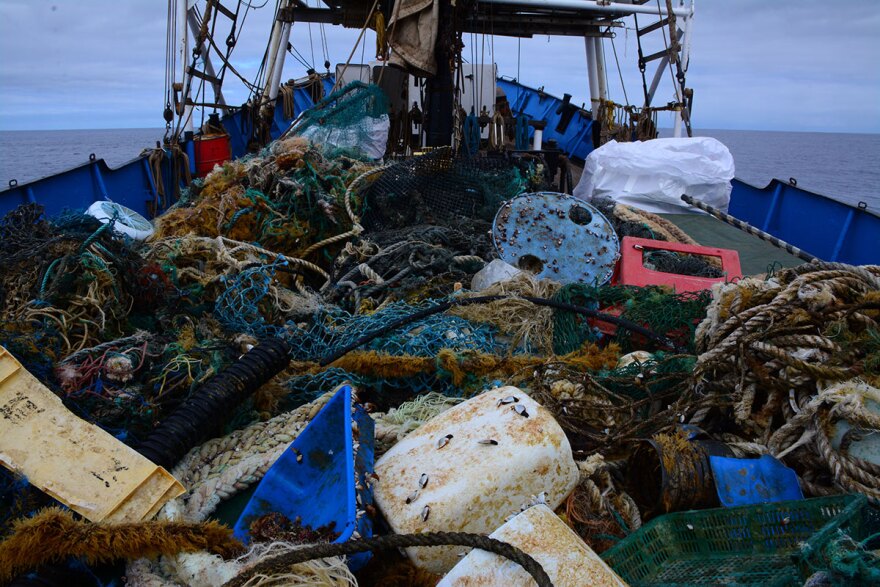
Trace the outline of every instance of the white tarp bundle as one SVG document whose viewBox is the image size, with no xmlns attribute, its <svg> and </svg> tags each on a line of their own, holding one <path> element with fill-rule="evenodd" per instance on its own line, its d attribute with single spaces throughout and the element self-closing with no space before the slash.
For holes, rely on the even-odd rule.
<svg viewBox="0 0 880 587">
<path fill-rule="evenodd" d="M 726 146 L 717 140 L 708 137 L 657 139 L 643 142 L 621 143 L 611 141 L 595 150 L 587 157 L 583 174 L 574 191 L 574 196 L 589 201 L 595 198 L 608 197 L 619 203 L 630 205 L 652 213 L 701 213 L 683 202 L 680 198 L 684 194 L 726 212 L 728 207 L 734 170 L 733 158 Z"/>
</svg>

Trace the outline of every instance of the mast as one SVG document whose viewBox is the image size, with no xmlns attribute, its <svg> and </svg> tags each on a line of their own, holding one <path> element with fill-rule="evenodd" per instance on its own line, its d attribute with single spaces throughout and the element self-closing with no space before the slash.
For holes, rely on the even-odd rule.
<svg viewBox="0 0 880 587">
<path fill-rule="evenodd" d="M 267 60 L 266 86 L 264 92 L 264 107 L 274 107 L 274 102 L 277 97 L 280 85 L 280 81 L 286 54 L 286 48 L 289 41 L 291 29 L 291 22 L 282 21 L 281 15 L 286 12 L 293 0 L 282 0 L 275 18 L 272 35 L 270 42 L 270 50 Z"/>
<path fill-rule="evenodd" d="M 607 83 L 607 78 L 603 46 L 603 39 L 599 37 L 593 37 L 592 40 L 595 46 L 596 70 L 598 81 L 599 96 L 600 100 L 604 101 L 608 100 Z"/>
</svg>

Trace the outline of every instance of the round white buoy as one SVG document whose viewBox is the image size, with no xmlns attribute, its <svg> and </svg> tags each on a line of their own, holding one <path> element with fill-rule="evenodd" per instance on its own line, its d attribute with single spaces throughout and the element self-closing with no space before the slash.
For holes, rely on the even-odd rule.
<svg viewBox="0 0 880 587">
<path fill-rule="evenodd" d="M 86 210 L 86 214 L 91 215 L 106 224 L 116 215 L 116 221 L 113 227 L 116 231 L 138 241 L 143 241 L 150 237 L 155 231 L 151 222 L 135 211 L 120 204 L 109 201 L 96 201 Z"/>
</svg>

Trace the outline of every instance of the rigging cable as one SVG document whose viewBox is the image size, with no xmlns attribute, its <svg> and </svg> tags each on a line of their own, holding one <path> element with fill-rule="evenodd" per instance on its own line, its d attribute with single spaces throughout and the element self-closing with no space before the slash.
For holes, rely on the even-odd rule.
<svg viewBox="0 0 880 587">
<path fill-rule="evenodd" d="M 639 30 L 637 14 L 633 14 L 635 25 L 637 46 L 639 59 L 638 64 L 641 75 L 644 95 L 644 108 L 648 108 L 650 105 L 650 98 L 645 74 L 646 70 L 646 61 L 645 63 L 641 42 L 641 35 L 639 34 Z"/>
<path fill-rule="evenodd" d="M 345 73 L 357 48 L 360 43 L 371 20 L 378 4 L 378 0 L 375 0 L 370 10 L 363 26 L 348 58 L 342 70 L 341 74 L 337 80 L 336 85 L 339 85 L 339 81 L 344 78 Z M 365 44 L 364 46 L 364 52 L 365 50 Z"/>
<path fill-rule="evenodd" d="M 616 48 L 614 41 L 614 37 L 612 35 L 611 39 L 611 43 L 619 76 L 622 90 L 623 92 L 625 101 L 627 105 L 630 105 L 627 94 L 617 53 Z M 603 46 L 603 52 L 604 50 L 604 44 Z M 607 87 L 607 80 L 606 85 Z"/>
<path fill-rule="evenodd" d="M 330 61 L 329 56 L 329 48 L 324 23 L 319 23 L 319 28 L 321 40 L 323 56 L 324 58 L 324 66 L 329 74 Z"/>
<path fill-rule="evenodd" d="M 290 43 L 288 43 L 287 52 L 297 60 L 305 69 L 309 69 L 309 65 L 304 56 Z"/>
<path fill-rule="evenodd" d="M 313 39 L 312 35 L 311 22 L 307 22 L 309 40 L 311 55 L 311 69 L 314 69 L 315 65 L 315 57 Z M 310 7 L 310 0 L 307 0 L 306 5 L 308 7 Z"/>
<path fill-rule="evenodd" d="M 167 140 L 174 115 L 171 103 L 171 90 L 173 82 L 174 62 L 173 64 L 174 38 L 172 31 L 174 10 L 173 5 L 173 0 L 168 0 L 167 7 L 166 34 L 165 69 L 164 82 L 164 90 L 165 108 L 163 115 L 166 130 L 165 137 Z"/>
<path fill-rule="evenodd" d="M 517 83 L 520 79 L 520 74 L 521 52 L 521 38 L 518 37 L 517 40 L 518 45 L 517 46 Z"/>
</svg>

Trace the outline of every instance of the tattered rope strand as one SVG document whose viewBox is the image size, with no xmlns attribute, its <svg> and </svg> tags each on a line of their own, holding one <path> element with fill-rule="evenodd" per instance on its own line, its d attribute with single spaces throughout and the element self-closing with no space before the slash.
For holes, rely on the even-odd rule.
<svg viewBox="0 0 880 587">
<path fill-rule="evenodd" d="M 301 255 L 305 257 L 311 253 L 324 247 L 329 245 L 356 237 L 363 232 L 363 228 L 360 224 L 360 219 L 353 211 L 351 203 L 354 195 L 364 181 L 373 176 L 382 172 L 393 164 L 386 164 L 386 165 L 369 170 L 356 178 L 347 188 L 344 197 L 345 209 L 352 223 L 352 229 L 347 232 L 324 240 L 314 244 L 307 248 Z"/>
</svg>

